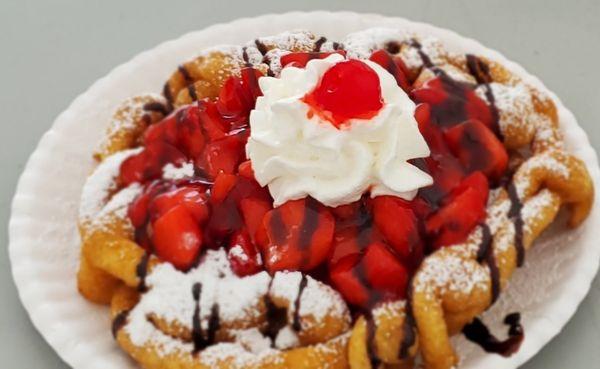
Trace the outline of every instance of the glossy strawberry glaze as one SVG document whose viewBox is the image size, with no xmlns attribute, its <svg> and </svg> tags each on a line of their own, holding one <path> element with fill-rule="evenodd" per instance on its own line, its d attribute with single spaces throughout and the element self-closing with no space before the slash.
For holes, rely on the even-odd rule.
<svg viewBox="0 0 600 369">
<path fill-rule="evenodd" d="M 409 280 L 425 255 L 438 248 L 462 241 L 484 219 L 489 187 L 506 175 L 508 157 L 496 133 L 494 117 L 489 106 L 475 95 L 474 86 L 454 81 L 442 72 L 419 88 L 413 88 L 404 63 L 384 50 L 378 50 L 369 59 L 385 68 L 418 105 L 415 114 L 421 132 L 431 149 L 431 157 L 412 162 L 432 175 L 435 184 L 420 190 L 413 202 L 386 195 L 372 199 L 366 193 L 360 201 L 335 208 L 326 207 L 312 198 L 290 201 L 274 209 L 269 191 L 257 183 L 244 149 L 249 133 L 249 114 L 261 93 L 256 82 L 261 73 L 251 68 L 242 69 L 241 76 L 229 78 L 216 101 L 200 101 L 173 112 L 166 118 L 148 129 L 144 138 L 144 151 L 122 163 L 120 179 L 123 185 L 141 181 L 146 189 L 129 207 L 129 216 L 136 230 L 136 241 L 149 252 L 185 271 L 196 265 L 204 249 L 223 247 L 227 249 L 232 269 L 241 276 L 262 271 L 299 270 L 332 285 L 356 309 L 365 311 L 381 301 L 406 297 Z M 339 63 L 326 72 L 318 86 L 303 98 L 313 112 L 339 128 L 351 118 L 367 119 L 377 114 L 383 103 L 377 74 L 363 62 L 352 60 Z M 162 169 L 167 162 L 179 167 L 187 162 L 192 163 L 196 172 L 193 177 L 179 180 L 162 180 Z M 282 65 L 302 67 L 311 59 L 326 57 L 329 53 L 289 53 L 282 58 Z"/>
</svg>

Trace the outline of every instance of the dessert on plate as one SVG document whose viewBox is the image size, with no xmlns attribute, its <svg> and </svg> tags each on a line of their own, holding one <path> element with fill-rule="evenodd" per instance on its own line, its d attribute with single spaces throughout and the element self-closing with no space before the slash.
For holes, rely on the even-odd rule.
<svg viewBox="0 0 600 369">
<path fill-rule="evenodd" d="M 449 338 L 461 333 L 491 354 L 511 356 L 525 337 L 518 312 L 505 317 L 509 337 L 498 340 L 477 317 L 497 300 L 538 236 L 553 222 L 561 206 L 568 210 L 568 224 L 575 228 L 585 220 L 593 203 L 594 189 L 585 165 L 564 149 L 554 101 L 497 62 L 478 55 L 452 53 L 438 39 L 379 27 L 355 33 L 338 42 L 301 30 L 257 39 L 242 46 L 220 46 L 203 51 L 197 58 L 182 63 L 168 79 L 161 94 L 132 96 L 119 106 L 95 155 L 98 165 L 83 187 L 79 223 L 82 242 L 78 285 L 80 293 L 90 301 L 110 305 L 113 334 L 119 346 L 145 369 L 206 368 L 403 368 L 449 369 L 460 365 Z"/>
</svg>

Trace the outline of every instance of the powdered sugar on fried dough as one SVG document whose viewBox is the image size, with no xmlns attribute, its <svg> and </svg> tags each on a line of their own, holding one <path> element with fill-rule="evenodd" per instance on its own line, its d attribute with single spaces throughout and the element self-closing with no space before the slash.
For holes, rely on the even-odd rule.
<svg viewBox="0 0 600 369">
<path fill-rule="evenodd" d="M 92 220 L 102 209 L 109 200 L 112 195 L 117 189 L 117 181 L 121 164 L 128 158 L 140 152 L 142 148 L 138 148 L 119 152 L 105 159 L 94 171 L 88 178 L 85 183 L 82 192 L 79 210 L 79 217 L 81 222 L 87 222 Z"/>
</svg>

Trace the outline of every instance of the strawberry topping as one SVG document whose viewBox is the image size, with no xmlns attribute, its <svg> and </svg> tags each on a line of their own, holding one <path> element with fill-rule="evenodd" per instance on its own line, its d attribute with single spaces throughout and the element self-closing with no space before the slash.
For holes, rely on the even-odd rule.
<svg viewBox="0 0 600 369">
<path fill-rule="evenodd" d="M 412 202 L 390 196 L 371 198 L 366 193 L 360 201 L 330 209 L 310 197 L 285 203 L 276 208 L 267 188 L 261 187 L 255 179 L 252 164 L 246 156 L 245 147 L 250 132 L 249 115 L 261 93 L 258 82 L 262 74 L 251 68 L 242 69 L 240 75 L 228 78 L 215 101 L 203 100 L 176 110 L 160 122 L 150 125 L 143 137 L 143 149 L 123 162 L 118 179 L 124 187 L 138 181 L 145 189 L 129 206 L 128 215 L 135 229 L 135 240 L 144 248 L 184 272 L 195 266 L 204 249 L 226 247 L 232 270 L 239 276 L 248 276 L 265 270 L 271 273 L 284 270 L 301 271 L 332 284 L 350 304 L 359 309 L 368 309 L 380 302 L 405 297 L 409 280 L 427 253 L 439 248 L 463 242 L 471 231 L 485 219 L 489 182 L 497 184 L 506 173 L 508 159 L 489 106 L 474 93 L 474 86 L 453 80 L 443 72 L 414 90 L 406 67 L 400 58 L 378 49 L 369 59 L 385 68 L 418 105 L 414 114 L 419 128 L 431 151 L 430 157 L 410 161 L 434 177 L 434 184 L 420 190 Z M 338 63 L 325 72 L 317 86 L 301 99 L 310 107 L 310 111 L 339 129 L 350 119 L 371 119 L 384 107 L 379 78 L 373 69 L 360 60 L 347 60 Z M 309 60 L 326 58 L 331 52 L 296 52 L 281 56 L 282 66 L 305 67 Z M 163 169 L 168 163 L 178 167 L 185 163 L 194 164 L 194 177 L 178 180 L 163 179 Z"/>
<path fill-rule="evenodd" d="M 452 191 L 442 207 L 428 218 L 425 224 L 427 235 L 433 240 L 431 245 L 435 248 L 452 245 L 463 241 L 474 227 L 478 224 L 483 221 L 486 213 L 485 208 L 487 202 L 488 192 L 488 182 L 486 177 L 480 172 L 475 172 L 464 179 L 457 188 Z"/>
<path fill-rule="evenodd" d="M 335 223 L 330 211 L 312 198 L 290 201 L 268 212 L 263 219 L 263 235 L 258 237 L 264 258 L 265 266 L 271 273 L 282 270 L 295 270 L 308 271 L 313 269 L 323 262 L 329 254 L 331 248 Z"/>
<path fill-rule="evenodd" d="M 330 279 L 335 287 L 349 303 L 365 309 L 371 308 L 378 302 L 403 298 L 405 295 L 409 277 L 408 271 L 384 243 L 374 242 L 367 246 L 363 254 L 354 254 L 341 259 L 330 271 Z"/>
<path fill-rule="evenodd" d="M 479 121 L 475 120 L 468 120 L 447 130 L 444 134 L 445 139 L 453 154 L 456 155 L 467 172 L 481 171 L 492 180 L 498 180 L 505 174 L 508 164 L 508 155 L 504 147 L 492 131 Z"/>
</svg>

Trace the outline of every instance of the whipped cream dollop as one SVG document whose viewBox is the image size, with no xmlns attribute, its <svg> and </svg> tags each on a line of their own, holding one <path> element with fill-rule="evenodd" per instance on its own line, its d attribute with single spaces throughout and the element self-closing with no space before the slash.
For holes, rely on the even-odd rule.
<svg viewBox="0 0 600 369">
<path fill-rule="evenodd" d="M 333 207 L 357 201 L 368 190 L 372 198 L 381 195 L 393 195 L 411 201 L 418 189 L 432 184 L 432 177 L 410 164 L 406 160 L 430 156 L 429 148 L 419 131 L 414 115 L 415 105 L 397 84 L 393 76 L 378 64 L 363 60 L 379 77 L 383 106 L 372 119 L 350 119 L 339 129 L 316 114 L 309 114 L 310 107 L 301 99 L 317 86 L 324 73 L 335 64 L 345 60 L 342 55 L 334 54 L 324 59 L 310 61 L 305 68 L 287 67 L 282 70 L 280 78 L 263 77 L 258 80 L 263 96 L 258 98 L 255 108 L 250 115 L 251 134 L 246 147 L 247 155 L 251 159 L 255 176 L 260 185 L 268 187 L 276 207 L 288 201 L 310 196 L 324 204 Z"/>
</svg>

